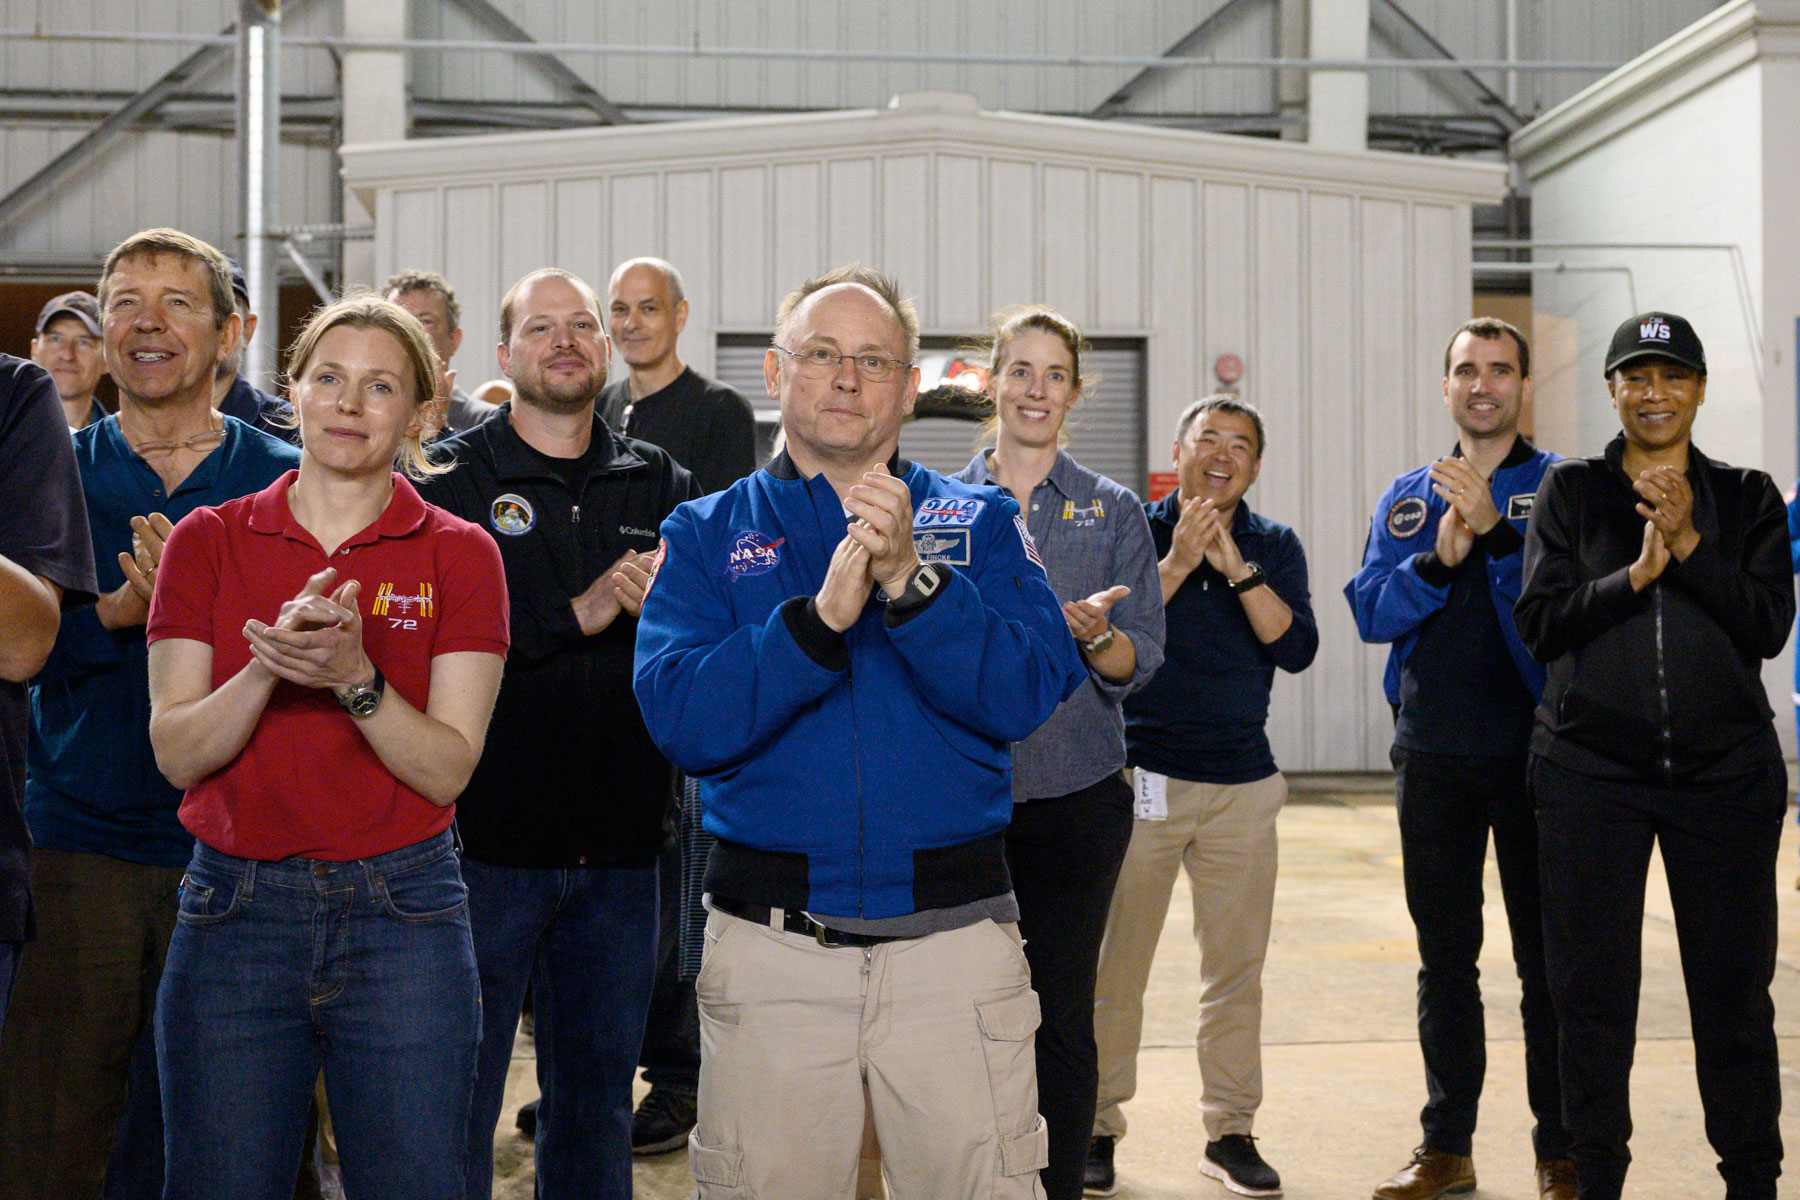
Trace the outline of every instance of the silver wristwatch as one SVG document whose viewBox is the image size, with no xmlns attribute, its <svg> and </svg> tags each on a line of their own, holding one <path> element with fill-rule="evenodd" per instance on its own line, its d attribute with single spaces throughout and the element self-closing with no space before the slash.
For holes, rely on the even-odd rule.
<svg viewBox="0 0 1800 1200">
<path fill-rule="evenodd" d="M 375 666 L 373 679 L 365 683 L 332 689 L 333 694 L 342 707 L 354 718 L 361 719 L 371 716 L 379 707 L 385 692 L 385 680 L 379 668 Z"/>
</svg>

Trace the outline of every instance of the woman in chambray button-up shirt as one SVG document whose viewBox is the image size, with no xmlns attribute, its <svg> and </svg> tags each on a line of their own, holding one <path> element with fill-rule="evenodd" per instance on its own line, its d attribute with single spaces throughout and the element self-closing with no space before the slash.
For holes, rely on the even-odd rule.
<svg viewBox="0 0 1800 1200">
<path fill-rule="evenodd" d="M 987 389 L 995 405 L 995 446 L 978 454 L 957 479 L 1005 487 L 1017 499 L 1089 670 L 1089 684 L 1063 703 L 1036 733 L 1013 747 L 1015 813 L 1007 834 L 1007 851 L 1032 978 L 1044 1012 L 1036 1043 L 1040 1109 L 1050 1128 L 1049 1164 L 1041 1173 L 1047 1200 L 1078 1198 L 1095 1109 L 1097 1070 L 1093 1017 L 1096 967 L 1111 895 L 1132 830 L 1131 790 L 1121 777 L 1126 755 L 1120 702 L 1154 675 L 1163 658 L 1164 624 L 1156 557 L 1141 503 L 1130 490 L 1082 466 L 1064 450 L 1066 419 L 1083 394 L 1081 332 L 1061 315 L 1039 306 L 1001 314 L 993 335 Z"/>
</svg>

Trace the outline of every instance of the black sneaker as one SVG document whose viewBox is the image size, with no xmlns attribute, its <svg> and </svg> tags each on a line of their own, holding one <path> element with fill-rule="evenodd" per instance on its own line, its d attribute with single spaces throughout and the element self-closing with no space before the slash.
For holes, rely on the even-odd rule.
<svg viewBox="0 0 1800 1200">
<path fill-rule="evenodd" d="M 678 1149 L 684 1145 L 697 1120 L 697 1100 L 695 1095 L 665 1086 L 653 1086 L 634 1112 L 631 1130 L 631 1147 L 634 1155 L 654 1155 Z"/>
<path fill-rule="evenodd" d="M 1115 1138 L 1095 1135 L 1091 1139 L 1084 1170 L 1083 1191 L 1085 1195 L 1102 1196 L 1112 1196 L 1118 1189 L 1113 1160 Z"/>
<path fill-rule="evenodd" d="M 1202 1173 L 1221 1182 L 1230 1190 L 1241 1195 L 1256 1197 L 1280 1196 L 1281 1186 L 1278 1173 L 1265 1162 L 1255 1147 L 1253 1137 L 1241 1134 L 1231 1134 L 1209 1143 L 1199 1166 Z"/>
<path fill-rule="evenodd" d="M 538 1110 L 540 1099 L 534 1099 L 521 1106 L 516 1115 L 515 1125 L 520 1135 L 526 1139 L 535 1142 Z"/>
</svg>

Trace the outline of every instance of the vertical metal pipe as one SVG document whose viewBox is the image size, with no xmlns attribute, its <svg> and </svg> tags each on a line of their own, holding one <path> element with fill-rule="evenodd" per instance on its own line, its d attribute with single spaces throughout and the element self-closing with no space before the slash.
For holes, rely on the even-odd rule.
<svg viewBox="0 0 1800 1200">
<path fill-rule="evenodd" d="M 1505 0 L 1505 34 L 1506 38 L 1505 57 L 1508 63 L 1516 63 L 1520 58 L 1519 37 L 1519 0 Z M 1516 112 L 1519 108 L 1518 87 L 1518 73 L 1514 68 L 1506 71 L 1505 93 L 1507 105 Z"/>
<path fill-rule="evenodd" d="M 259 317 L 259 331 L 244 355 L 244 370 L 251 382 L 270 391 L 275 387 L 279 334 L 278 243 L 268 232 L 278 225 L 280 134 L 280 0 L 240 0 L 238 25 L 237 132 L 243 239 L 242 258 L 251 308 Z"/>
</svg>

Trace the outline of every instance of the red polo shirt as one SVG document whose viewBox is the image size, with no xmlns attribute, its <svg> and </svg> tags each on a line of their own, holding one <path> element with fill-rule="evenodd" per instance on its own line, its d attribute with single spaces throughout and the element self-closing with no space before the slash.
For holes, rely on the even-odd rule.
<svg viewBox="0 0 1800 1200">
<path fill-rule="evenodd" d="M 250 617 L 270 623 L 312 575 L 330 565 L 339 572 L 336 585 L 359 579 L 364 649 L 393 689 L 422 712 L 427 706 L 433 657 L 466 650 L 505 655 L 508 645 L 508 601 L 499 549 L 484 530 L 424 502 L 405 479 L 396 473 L 392 498 L 384 513 L 330 556 L 290 513 L 286 493 L 298 474 L 292 470 L 260 493 L 192 512 L 176 526 L 165 547 L 146 631 L 150 642 L 172 637 L 205 642 L 213 648 L 213 687 L 224 684 L 252 659 L 242 627 Z M 239 857 L 271 861 L 296 855 L 339 862 L 369 857 L 411 845 L 442 831 L 453 821 L 454 806 L 440 808 L 394 778 L 329 691 L 280 681 L 244 749 L 226 766 L 187 790 L 178 815 L 188 831 L 211 848 Z"/>
</svg>

